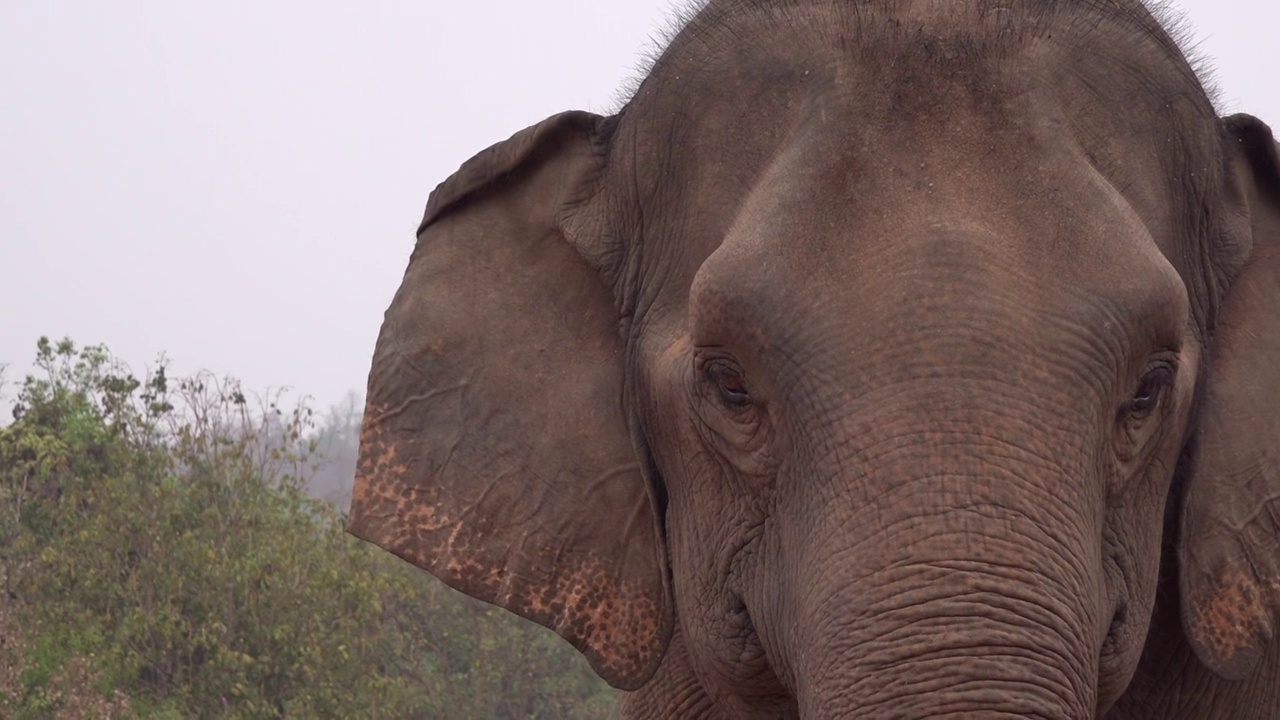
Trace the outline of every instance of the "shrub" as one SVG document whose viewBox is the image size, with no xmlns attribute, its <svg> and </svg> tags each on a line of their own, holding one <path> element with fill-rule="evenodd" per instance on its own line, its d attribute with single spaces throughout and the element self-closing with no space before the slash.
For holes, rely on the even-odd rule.
<svg viewBox="0 0 1280 720">
<path fill-rule="evenodd" d="M 204 373 L 172 382 L 163 359 L 148 377 L 138 380 L 102 347 L 42 340 L 37 344 L 36 375 L 26 378 L 17 397 L 13 424 L 0 429 L 0 535 L 7 620 L 24 631 L 0 651 L 22 670 L 0 678 L 0 707 L 15 717 L 121 716 L 165 717 L 609 717 L 615 697 L 560 638 L 495 609 L 464 598 L 391 556 L 345 534 L 343 516 L 331 505 L 306 494 L 307 479 L 320 462 L 312 413 L 303 403 L 286 410 L 278 393 L 253 402 L 236 383 Z M 92 710 L 76 710 L 90 694 L 100 703 Z"/>
</svg>

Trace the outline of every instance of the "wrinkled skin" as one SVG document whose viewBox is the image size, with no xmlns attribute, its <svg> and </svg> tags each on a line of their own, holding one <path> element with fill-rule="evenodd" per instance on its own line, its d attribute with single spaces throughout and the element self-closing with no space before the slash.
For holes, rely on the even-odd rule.
<svg viewBox="0 0 1280 720">
<path fill-rule="evenodd" d="M 713 0 L 676 38 L 619 115 L 559 114 L 479 154 L 432 194 L 404 281 L 387 314 L 373 360 L 350 529 L 471 594 L 546 625 L 580 648 L 603 678 L 629 691 L 625 713 L 634 718 L 1280 718 L 1280 650 L 1273 638 L 1280 598 L 1280 168 L 1271 130 L 1249 115 L 1220 118 L 1176 45 L 1138 2 L 776 2 Z"/>
</svg>

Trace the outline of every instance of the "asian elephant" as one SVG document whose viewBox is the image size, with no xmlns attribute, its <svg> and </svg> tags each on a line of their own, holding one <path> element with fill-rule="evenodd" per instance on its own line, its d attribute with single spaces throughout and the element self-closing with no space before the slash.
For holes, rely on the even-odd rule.
<svg viewBox="0 0 1280 720">
<path fill-rule="evenodd" d="M 349 530 L 473 595 L 550 627 L 580 649 L 603 678 L 625 690 L 628 718 L 1280 718 L 1280 270 L 1280 151 L 1265 123 L 1244 114 L 1222 118 L 1171 34 L 1139 0 L 710 0 L 683 27 L 618 114 L 557 114 L 476 155 L 431 194 L 411 258 L 374 350 Z"/>
</svg>

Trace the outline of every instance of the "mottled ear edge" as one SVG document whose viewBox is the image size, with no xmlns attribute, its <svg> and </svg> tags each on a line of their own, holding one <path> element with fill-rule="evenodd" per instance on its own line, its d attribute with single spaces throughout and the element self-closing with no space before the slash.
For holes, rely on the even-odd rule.
<svg viewBox="0 0 1280 720">
<path fill-rule="evenodd" d="M 616 687 L 636 690 L 656 672 L 674 628 L 665 545 L 654 499 L 640 468 L 624 403 L 624 352 L 614 298 L 580 251 L 592 238 L 568 238 L 561 224 L 566 207 L 579 204 L 598 180 L 601 159 L 595 115 L 573 112 L 554 116 L 478 154 L 432 193 L 405 278 L 387 312 L 373 357 L 348 531 L 426 570 L 454 588 L 554 630 L 582 652 L 599 675 Z"/>
<path fill-rule="evenodd" d="M 1228 192 L 1235 204 L 1228 222 L 1238 239 L 1231 247 L 1247 249 L 1247 256 L 1223 298 L 1213 335 L 1199 429 L 1197 461 L 1183 504 L 1180 529 L 1179 568 L 1184 628 L 1200 660 L 1218 675 L 1235 681 L 1247 677 L 1275 639 L 1280 602 L 1280 367 L 1280 187 L 1280 152 L 1269 128 L 1255 118 L 1238 114 L 1222 121 L 1229 148 Z"/>
</svg>

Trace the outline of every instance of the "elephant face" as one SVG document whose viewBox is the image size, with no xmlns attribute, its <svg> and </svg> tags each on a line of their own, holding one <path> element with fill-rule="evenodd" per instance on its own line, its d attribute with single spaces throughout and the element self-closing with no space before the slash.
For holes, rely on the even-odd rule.
<svg viewBox="0 0 1280 720">
<path fill-rule="evenodd" d="M 1269 129 L 1246 115 L 1221 121 L 1174 43 L 1138 3 L 1013 9 L 981 3 L 911 4 L 748 3 L 710 2 L 673 41 L 624 110 L 612 118 L 566 112 L 479 154 L 432 194 L 404 282 L 387 312 L 371 370 L 350 530 L 430 571 L 457 588 L 551 627 L 582 650 L 605 679 L 630 690 L 652 682 L 675 634 L 681 648 L 669 658 L 723 714 L 745 717 L 918 717 L 981 711 L 1019 716 L 1090 717 L 1118 699 L 1139 663 L 1164 565 L 1175 570 L 1188 637 L 1202 661 L 1223 677 L 1243 678 L 1268 647 L 1280 597 L 1275 498 L 1280 496 L 1280 373 L 1268 361 L 1280 335 L 1280 167 Z"/>
</svg>

